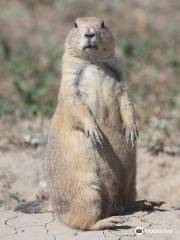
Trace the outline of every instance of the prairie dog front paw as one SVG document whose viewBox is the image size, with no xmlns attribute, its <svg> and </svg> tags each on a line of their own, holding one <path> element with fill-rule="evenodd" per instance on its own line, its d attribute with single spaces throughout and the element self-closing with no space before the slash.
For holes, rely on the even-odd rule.
<svg viewBox="0 0 180 240">
<path fill-rule="evenodd" d="M 134 123 L 131 127 L 129 126 L 124 126 L 125 130 L 125 136 L 127 143 L 131 145 L 132 149 L 133 148 L 136 142 L 139 137 L 139 133 L 137 128 L 135 124 Z"/>
<path fill-rule="evenodd" d="M 89 138 L 90 138 L 93 144 L 93 145 L 98 146 L 96 145 L 100 145 L 101 149 L 102 148 L 104 144 L 103 142 L 103 138 L 102 134 L 99 129 L 97 125 L 96 124 L 92 124 L 90 127 L 90 125 L 86 127 L 85 131 L 85 135 Z"/>
</svg>

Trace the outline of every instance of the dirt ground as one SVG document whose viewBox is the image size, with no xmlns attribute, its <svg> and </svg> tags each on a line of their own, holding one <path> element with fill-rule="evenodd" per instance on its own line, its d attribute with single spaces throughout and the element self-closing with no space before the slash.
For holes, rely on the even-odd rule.
<svg viewBox="0 0 180 240">
<path fill-rule="evenodd" d="M 1 121 L 0 128 L 2 136 L 3 136 L 0 142 L 0 202 L 0 209 L 11 209 L 17 205 L 18 201 L 32 201 L 46 196 L 47 188 L 46 179 L 44 174 L 45 152 L 45 145 L 49 120 L 37 118 L 33 120 L 33 127 L 29 134 L 30 125 L 32 128 L 32 122 L 26 120 L 19 122 L 11 119 L 13 125 L 13 120 L 16 127 L 11 128 L 11 131 L 8 131 L 8 128 L 10 120 L 5 119 Z M 180 179 L 179 175 L 180 169 L 180 160 L 179 156 L 171 156 L 165 153 L 158 154 L 157 156 L 152 155 L 152 153 L 148 152 L 147 148 L 139 144 L 137 158 L 137 188 L 138 198 L 142 199 L 159 200 L 166 201 L 166 206 L 171 207 L 180 208 Z"/>
</svg>

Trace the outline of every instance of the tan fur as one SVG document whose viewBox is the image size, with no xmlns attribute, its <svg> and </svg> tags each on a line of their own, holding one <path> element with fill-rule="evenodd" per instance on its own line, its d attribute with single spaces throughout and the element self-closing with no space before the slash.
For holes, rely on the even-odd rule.
<svg viewBox="0 0 180 240">
<path fill-rule="evenodd" d="M 49 131 L 48 150 L 48 169 L 50 193 L 53 209 L 59 217 L 62 222 L 72 227 L 85 230 L 98 230 L 112 227 L 117 223 L 117 219 L 114 215 L 122 214 L 135 199 L 136 192 L 135 188 L 136 166 L 136 146 L 135 141 L 137 137 L 137 132 L 133 107 L 124 84 L 121 70 L 117 61 L 114 55 L 114 42 L 113 37 L 108 28 L 103 26 L 102 19 L 96 18 L 80 18 L 76 20 L 76 27 L 71 30 L 66 39 L 61 83 L 57 109 L 53 117 Z M 89 42 L 94 48 L 88 47 Z"/>
</svg>

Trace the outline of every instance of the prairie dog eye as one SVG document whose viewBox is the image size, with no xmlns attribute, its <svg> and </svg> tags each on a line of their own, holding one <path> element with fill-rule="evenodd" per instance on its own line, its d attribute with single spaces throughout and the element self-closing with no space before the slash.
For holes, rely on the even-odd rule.
<svg viewBox="0 0 180 240">
<path fill-rule="evenodd" d="M 74 24 L 75 29 L 76 28 L 78 28 L 78 26 L 76 22 Z"/>
<path fill-rule="evenodd" d="M 102 20 L 101 27 L 101 28 L 105 28 L 104 20 L 103 22 Z"/>
</svg>

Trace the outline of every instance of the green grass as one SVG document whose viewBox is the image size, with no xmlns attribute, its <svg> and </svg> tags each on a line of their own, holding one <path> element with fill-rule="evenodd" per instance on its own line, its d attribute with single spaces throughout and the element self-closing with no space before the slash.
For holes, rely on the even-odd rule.
<svg viewBox="0 0 180 240">
<path fill-rule="evenodd" d="M 21 98 L 21 104 L 19 105 L 18 112 L 22 117 L 26 117 L 38 114 L 42 114 L 46 116 L 51 116 L 56 104 L 56 99 L 53 93 L 49 90 L 54 86 L 59 84 L 60 73 L 58 69 L 58 64 L 61 58 L 62 53 L 62 49 L 49 49 L 43 56 L 39 56 L 39 54 L 29 48 L 27 44 L 24 41 L 20 48 L 17 49 L 12 55 L 10 60 L 6 66 L 8 71 L 15 76 L 15 87 L 17 95 Z M 0 112 L 5 112 L 2 106 Z"/>
<path fill-rule="evenodd" d="M 149 35 L 147 39 L 140 38 L 139 36 L 126 36 L 121 38 L 118 44 L 118 46 L 122 51 L 123 56 L 122 56 L 127 68 L 130 68 L 134 70 L 139 70 L 139 68 L 137 68 L 137 64 L 146 63 L 147 65 L 152 64 L 154 64 L 157 69 L 165 63 L 163 59 L 162 60 L 157 62 L 157 60 L 155 56 L 154 56 L 156 51 L 160 51 L 163 56 L 164 54 L 164 49 L 165 49 L 169 52 L 165 53 L 165 55 L 169 54 L 170 48 L 168 48 L 168 41 L 167 36 L 158 35 L 152 32 L 153 33 L 149 33 Z M 170 56 L 175 58 L 175 54 L 174 56 Z"/>
<path fill-rule="evenodd" d="M 0 117 L 4 116 L 5 115 L 9 115 L 14 113 L 14 109 L 16 109 L 16 103 L 10 99 L 4 99 L 0 101 Z"/>
</svg>

